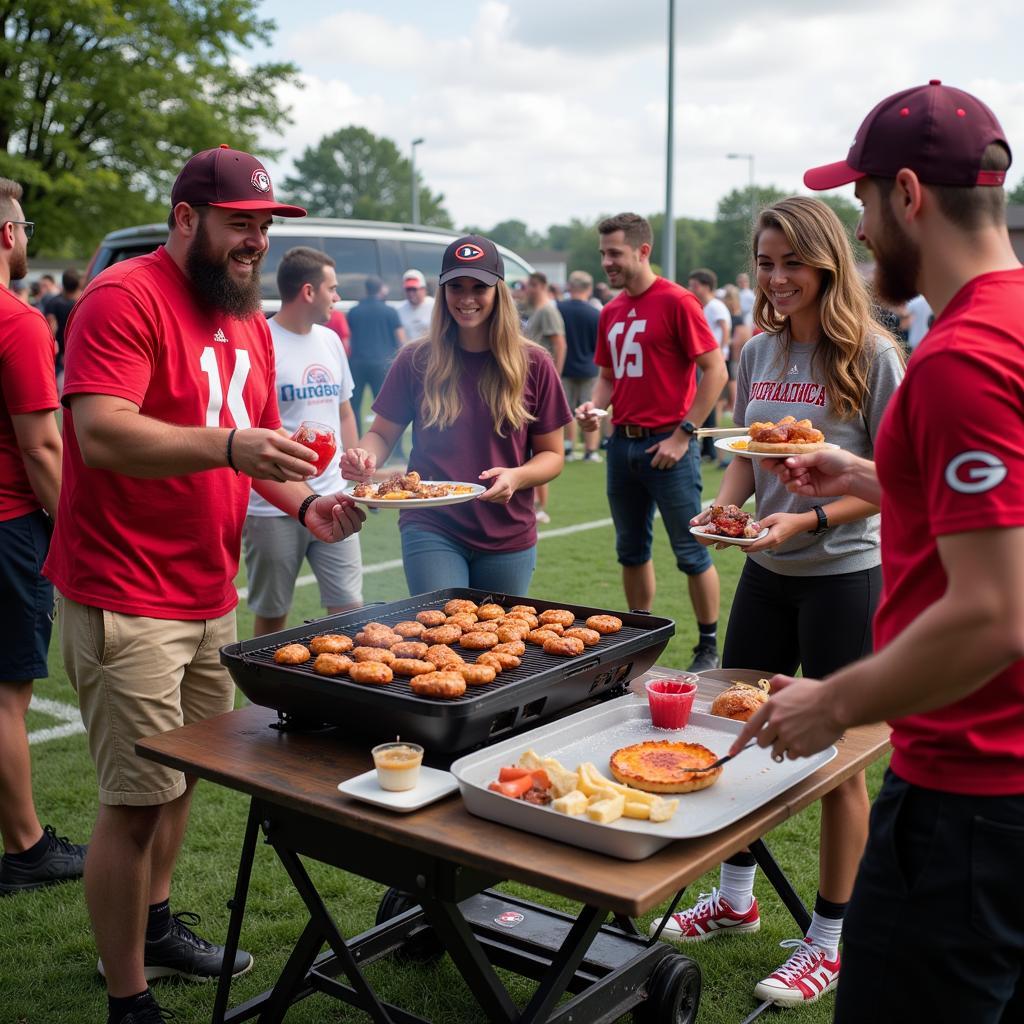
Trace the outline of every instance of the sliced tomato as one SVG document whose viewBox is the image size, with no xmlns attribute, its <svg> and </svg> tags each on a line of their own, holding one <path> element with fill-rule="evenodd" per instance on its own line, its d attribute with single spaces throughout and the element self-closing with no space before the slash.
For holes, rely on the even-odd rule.
<svg viewBox="0 0 1024 1024">
<path fill-rule="evenodd" d="M 530 772 L 535 786 L 540 789 L 545 790 L 550 789 L 552 785 L 550 778 L 545 769 L 537 769 Z"/>
<path fill-rule="evenodd" d="M 493 782 L 487 787 L 491 790 L 514 799 L 519 798 L 533 787 L 533 780 L 529 773 L 522 778 L 507 782 Z"/>
<path fill-rule="evenodd" d="M 499 782 L 511 782 L 522 778 L 531 774 L 530 770 L 516 766 L 505 766 L 500 769 L 499 774 Z"/>
</svg>

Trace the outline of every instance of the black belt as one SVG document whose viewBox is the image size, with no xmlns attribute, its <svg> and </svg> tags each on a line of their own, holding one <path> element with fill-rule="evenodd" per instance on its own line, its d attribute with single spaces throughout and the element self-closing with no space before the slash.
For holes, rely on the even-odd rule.
<svg viewBox="0 0 1024 1024">
<path fill-rule="evenodd" d="M 616 424 L 615 429 L 616 433 L 623 437 L 630 439 L 641 439 L 656 435 L 674 432 L 678 428 L 678 423 L 672 423 L 664 426 L 654 427 L 647 427 L 631 424 Z"/>
</svg>

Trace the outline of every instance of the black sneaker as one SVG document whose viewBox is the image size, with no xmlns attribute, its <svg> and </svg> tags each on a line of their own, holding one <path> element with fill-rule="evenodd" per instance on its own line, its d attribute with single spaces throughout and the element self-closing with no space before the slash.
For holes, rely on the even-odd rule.
<svg viewBox="0 0 1024 1024">
<path fill-rule="evenodd" d="M 108 1016 L 108 1024 L 165 1024 L 169 1021 L 176 1019 L 176 1014 L 171 1010 L 160 1006 L 148 990 L 143 996 L 138 997 L 130 1011 L 118 1019 Z"/>
<path fill-rule="evenodd" d="M 43 835 L 48 839 L 48 849 L 36 864 L 25 865 L 5 855 L 0 859 L 0 895 L 9 895 L 79 878 L 83 875 L 87 845 L 72 844 L 66 837 L 59 837 L 52 826 L 46 824 Z"/>
<path fill-rule="evenodd" d="M 168 932 L 162 938 L 145 942 L 144 961 L 144 976 L 147 981 L 176 976 L 202 981 L 219 977 L 225 951 L 224 946 L 213 944 L 195 934 L 189 926 L 198 924 L 201 919 L 199 915 L 187 911 L 173 914 Z M 231 976 L 237 977 L 249 971 L 254 963 L 252 955 L 244 950 L 236 950 Z M 101 959 L 96 966 L 100 975 L 106 977 Z"/>
<path fill-rule="evenodd" d="M 693 650 L 694 658 L 687 671 L 697 673 L 718 668 L 720 663 L 717 646 L 713 644 L 699 643 Z"/>
</svg>

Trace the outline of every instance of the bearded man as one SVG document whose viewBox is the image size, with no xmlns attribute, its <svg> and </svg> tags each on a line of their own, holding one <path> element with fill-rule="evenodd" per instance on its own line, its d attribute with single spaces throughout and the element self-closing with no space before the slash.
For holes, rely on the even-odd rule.
<svg viewBox="0 0 1024 1024">
<path fill-rule="evenodd" d="M 61 646 L 69 678 L 77 691 L 98 778 L 100 807 L 85 870 L 85 891 L 108 994 L 108 1021 L 134 1024 L 165 1019 L 146 982 L 173 974 L 205 979 L 219 975 L 225 950 L 194 935 L 195 914 L 169 912 L 170 882 L 187 823 L 194 779 L 135 755 L 137 739 L 228 711 L 233 707 L 233 683 L 218 661 L 218 649 L 235 640 L 235 577 L 250 486 L 325 542 L 340 540 L 359 530 L 363 515 L 341 495 L 316 496 L 304 481 L 314 474 L 315 452 L 283 435 L 275 394 L 273 344 L 260 307 L 260 272 L 273 215 L 298 217 L 306 211 L 275 202 L 269 176 L 257 158 L 223 147 L 195 154 L 182 169 L 172 190 L 168 241 L 153 253 L 116 264 L 90 282 L 67 324 L 63 480 L 56 529 L 44 571 L 58 591 Z M 235 974 L 249 970 L 253 957 L 240 950 L 232 966 Z"/>
</svg>

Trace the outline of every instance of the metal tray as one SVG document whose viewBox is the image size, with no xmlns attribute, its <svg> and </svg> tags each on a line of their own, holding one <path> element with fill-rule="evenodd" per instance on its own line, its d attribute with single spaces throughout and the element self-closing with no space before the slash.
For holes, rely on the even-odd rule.
<svg viewBox="0 0 1024 1024">
<path fill-rule="evenodd" d="M 630 693 L 491 746 L 455 761 L 450 769 L 458 780 L 468 811 L 481 817 L 625 860 L 642 860 L 674 840 L 693 838 L 719 831 L 754 811 L 832 760 L 838 754 L 834 746 L 810 758 L 774 764 L 769 750 L 756 747 L 744 752 L 724 767 L 719 780 L 706 790 L 679 795 L 680 805 L 672 819 L 662 823 L 622 819 L 610 825 L 597 824 L 584 817 L 563 815 L 549 808 L 511 799 L 486 789 L 503 765 L 514 764 L 523 751 L 532 748 L 541 756 L 553 756 L 573 771 L 582 761 L 592 761 L 607 776 L 609 758 L 616 749 L 635 743 L 668 738 L 701 743 L 723 756 L 743 724 L 694 711 L 685 729 L 671 732 L 652 727 L 647 702 Z"/>
<path fill-rule="evenodd" d="M 221 648 L 221 659 L 248 700 L 309 724 L 328 723 L 354 734 L 379 741 L 398 735 L 426 746 L 428 761 L 439 763 L 437 755 L 458 753 L 538 723 L 587 700 L 615 693 L 652 666 L 675 631 L 670 619 L 455 587 L 424 594 L 401 601 L 366 607 Z M 369 620 L 391 624 L 414 617 L 417 611 L 439 607 L 456 596 L 480 603 L 492 600 L 506 607 L 527 603 L 539 609 L 567 608 L 581 621 L 594 614 L 616 614 L 624 627 L 574 659 L 554 657 L 529 643 L 519 668 L 502 672 L 493 683 L 469 688 L 464 696 L 455 700 L 430 699 L 413 694 L 406 679 L 398 678 L 384 688 L 359 685 L 343 677 L 329 678 L 313 673 L 310 661 L 301 666 L 281 666 L 273 661 L 274 650 L 286 643 L 306 641 L 323 632 L 342 632 L 352 636 Z"/>
</svg>

